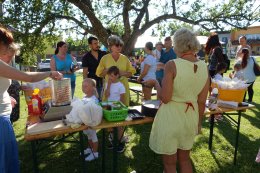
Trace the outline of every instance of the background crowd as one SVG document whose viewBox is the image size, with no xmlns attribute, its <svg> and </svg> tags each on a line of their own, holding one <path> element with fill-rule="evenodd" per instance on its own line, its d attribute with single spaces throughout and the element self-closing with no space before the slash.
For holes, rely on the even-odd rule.
<svg viewBox="0 0 260 173">
<path fill-rule="evenodd" d="M 159 42 L 154 46 L 152 42 L 145 42 L 144 47 L 145 55 L 137 61 L 129 59 L 126 55 L 122 54 L 123 41 L 119 36 L 111 35 L 107 40 L 109 52 L 100 51 L 98 38 L 92 36 L 88 38 L 88 43 L 91 50 L 82 57 L 83 77 L 82 91 L 85 93 L 85 98 L 94 98 L 97 102 L 102 100 L 117 101 L 122 101 L 126 106 L 130 106 L 130 94 L 128 78 L 132 76 L 136 73 L 136 64 L 140 63 L 140 72 L 137 82 L 141 84 L 144 96 L 144 100 L 151 100 L 152 87 L 156 89 L 158 93 L 158 98 L 163 102 L 154 120 L 151 132 L 149 146 L 156 153 L 161 154 L 164 166 L 164 172 L 169 173 L 176 172 L 176 165 L 178 160 L 180 171 L 187 173 L 192 172 L 192 167 L 189 156 L 193 145 L 195 136 L 200 132 L 205 105 L 208 94 L 210 83 L 210 78 L 216 78 L 220 79 L 229 67 L 228 60 L 224 54 L 217 34 L 210 35 L 205 47 L 205 52 L 209 57 L 209 62 L 208 66 L 204 61 L 198 59 L 197 54 L 201 47 L 195 33 L 185 28 L 176 31 L 173 37 L 166 37 L 163 44 Z M 0 28 L 0 35 L 2 39 L 0 43 L 0 81 L 3 85 L 0 88 L 0 126 L 1 130 L 0 141 L 0 149 L 1 153 L 0 168 L 5 172 L 19 172 L 18 150 L 16 140 L 10 120 L 10 116 L 12 108 L 15 104 L 16 100 L 8 95 L 7 90 L 10 84 L 10 79 L 13 79 L 30 82 L 35 82 L 50 77 L 56 80 L 66 77 L 71 79 L 72 97 L 74 93 L 76 82 L 76 77 L 75 73 L 79 68 L 74 57 L 68 54 L 68 45 L 62 41 L 58 42 L 55 53 L 51 59 L 51 72 L 35 72 L 27 73 L 16 70 L 8 65 L 18 50 L 10 32 L 4 28 Z M 251 49 L 246 43 L 246 37 L 242 36 L 239 40 L 241 45 L 237 48 L 236 61 L 234 66 L 235 72 L 230 77 L 238 77 L 244 80 L 250 85 L 248 88 L 248 102 L 253 102 L 253 85 L 256 78 L 253 69 L 255 61 L 251 56 Z M 88 130 L 87 134 L 95 151 L 91 157 L 86 157 L 86 161 L 90 161 L 98 158 L 98 149 L 96 135 L 95 131 L 89 132 Z M 123 152 L 125 147 L 124 128 L 118 126 L 118 152 Z M 89 154 L 89 147 L 84 151 Z M 258 63 L 257 68 L 260 70 Z"/>
</svg>

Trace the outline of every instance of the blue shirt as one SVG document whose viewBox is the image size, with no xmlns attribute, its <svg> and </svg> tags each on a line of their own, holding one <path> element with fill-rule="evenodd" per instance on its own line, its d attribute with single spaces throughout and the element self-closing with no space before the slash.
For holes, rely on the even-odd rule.
<svg viewBox="0 0 260 173">
<path fill-rule="evenodd" d="M 172 47 L 167 53 L 165 50 L 162 50 L 161 55 L 159 62 L 166 64 L 169 60 L 176 59 L 177 57 L 177 56 L 174 51 Z M 162 69 L 158 71 L 156 71 L 156 78 L 160 78 L 162 79 L 164 75 L 164 70 Z"/>
<path fill-rule="evenodd" d="M 71 66 L 72 62 L 72 58 L 70 54 L 66 54 L 66 56 L 65 60 L 61 60 L 55 55 L 53 56 L 55 60 L 56 68 L 57 71 L 70 71 Z M 76 77 L 75 73 L 71 73 L 73 74 L 64 74 L 63 77 L 65 78 L 69 78 L 72 80 L 70 81 L 75 81 L 76 79 Z"/>
</svg>

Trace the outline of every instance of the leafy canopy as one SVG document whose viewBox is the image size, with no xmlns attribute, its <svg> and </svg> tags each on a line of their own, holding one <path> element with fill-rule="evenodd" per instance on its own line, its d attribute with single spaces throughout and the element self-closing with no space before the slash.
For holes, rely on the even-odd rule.
<svg viewBox="0 0 260 173">
<path fill-rule="evenodd" d="M 23 43 L 24 47 L 22 51 L 28 55 L 28 60 L 33 58 L 33 54 L 39 54 L 44 48 L 44 39 L 48 38 L 49 42 L 54 42 L 54 36 L 59 35 L 64 32 L 70 35 L 73 31 L 78 36 L 87 34 L 96 35 L 102 43 L 106 45 L 106 40 L 111 33 L 119 34 L 125 43 L 124 53 L 129 54 L 133 48 L 138 36 L 142 35 L 145 31 L 156 24 L 159 31 L 158 35 L 173 34 L 175 27 L 183 24 L 191 26 L 197 25 L 206 31 L 214 30 L 219 31 L 234 28 L 244 28 L 259 20 L 260 16 L 259 11 L 259 5 L 256 6 L 258 0 L 220 0 L 216 1 L 210 0 L 159 0 L 89 0 L 6 0 L 3 4 L 3 17 L 0 23 L 12 27 L 15 31 L 15 36 L 17 41 Z"/>
</svg>

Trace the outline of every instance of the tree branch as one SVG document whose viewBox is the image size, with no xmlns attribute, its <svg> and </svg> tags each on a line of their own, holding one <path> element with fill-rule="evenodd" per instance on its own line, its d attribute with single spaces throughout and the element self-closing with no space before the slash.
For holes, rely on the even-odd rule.
<svg viewBox="0 0 260 173">
<path fill-rule="evenodd" d="M 140 24 L 143 18 L 147 8 L 148 8 L 148 7 L 150 0 L 143 0 L 143 6 L 140 11 L 135 21 L 134 22 L 133 31 L 137 31 L 139 30 Z"/>
<path fill-rule="evenodd" d="M 131 8 L 131 6 L 132 0 L 125 0 L 123 6 L 123 15 L 124 29 L 124 33 L 131 33 L 130 23 L 129 18 L 129 11 Z M 130 35 L 131 34 L 124 34 L 123 38 L 124 40 L 128 40 L 128 39 Z"/>
<path fill-rule="evenodd" d="M 176 16 L 176 9 L 175 0 L 172 0 L 172 11 L 173 9 L 172 14 Z"/>
<path fill-rule="evenodd" d="M 104 43 L 106 43 L 106 39 L 108 38 L 108 34 L 106 29 L 103 25 L 102 23 L 96 16 L 91 5 L 91 1 L 87 0 L 81 0 L 83 1 L 75 0 L 69 0 L 67 1 L 73 4 L 81 10 L 88 18 L 90 22 L 93 27 L 93 31 L 94 35 L 95 35 Z"/>
</svg>

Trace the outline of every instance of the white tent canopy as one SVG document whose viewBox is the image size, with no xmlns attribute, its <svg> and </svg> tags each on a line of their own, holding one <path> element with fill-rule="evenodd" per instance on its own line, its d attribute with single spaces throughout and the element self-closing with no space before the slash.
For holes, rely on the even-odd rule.
<svg viewBox="0 0 260 173">
<path fill-rule="evenodd" d="M 135 48 L 144 48 L 146 42 L 150 42 L 149 41 L 153 43 L 155 48 L 155 44 L 159 41 L 163 42 L 163 39 L 160 39 L 160 37 L 151 36 L 147 35 L 141 35 L 143 36 L 139 36 L 136 43 L 135 44 Z M 205 45 L 208 39 L 208 37 L 206 36 L 197 36 L 197 38 L 201 45 Z M 224 44 L 224 42 L 220 41 L 221 44 Z"/>
<path fill-rule="evenodd" d="M 139 36 L 135 44 L 135 48 L 144 48 L 147 41 L 148 42 L 152 42 L 155 48 L 155 44 L 159 41 L 160 41 L 162 40 L 158 37 L 146 35 L 142 35 L 140 36 Z"/>
</svg>

